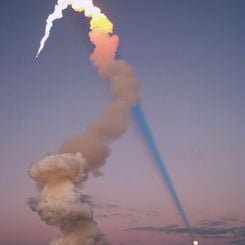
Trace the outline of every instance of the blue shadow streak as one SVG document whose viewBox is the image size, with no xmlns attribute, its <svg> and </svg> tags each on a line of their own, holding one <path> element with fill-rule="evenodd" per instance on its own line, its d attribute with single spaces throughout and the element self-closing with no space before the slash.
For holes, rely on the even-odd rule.
<svg viewBox="0 0 245 245">
<path fill-rule="evenodd" d="M 167 170 L 165 166 L 165 164 L 161 156 L 155 140 L 146 119 L 143 111 L 140 105 L 138 104 L 131 109 L 131 113 L 134 121 L 138 127 L 143 137 L 144 141 L 147 146 L 149 151 L 152 156 L 157 167 L 163 180 L 166 185 L 180 215 L 187 229 L 188 229 L 193 240 L 195 239 L 189 222 L 185 213 L 173 184 Z"/>
</svg>

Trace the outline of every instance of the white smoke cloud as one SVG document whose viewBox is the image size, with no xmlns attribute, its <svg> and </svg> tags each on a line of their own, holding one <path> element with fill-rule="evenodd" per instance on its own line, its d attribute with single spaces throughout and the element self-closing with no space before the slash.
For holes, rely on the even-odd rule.
<svg viewBox="0 0 245 245">
<path fill-rule="evenodd" d="M 54 226 L 58 226 L 61 230 L 64 236 L 63 238 L 53 239 L 50 244 L 71 245 L 78 245 L 82 244 L 87 245 L 106 244 L 101 234 L 93 217 L 93 213 L 89 205 L 81 200 L 80 189 L 88 176 L 87 162 L 80 153 L 74 154 L 69 153 L 65 154 L 59 154 L 46 157 L 42 160 L 33 164 L 30 170 L 29 174 L 36 182 L 40 191 L 37 196 L 30 199 L 29 203 L 32 210 L 38 213 L 42 220 L 48 224 Z"/>
</svg>

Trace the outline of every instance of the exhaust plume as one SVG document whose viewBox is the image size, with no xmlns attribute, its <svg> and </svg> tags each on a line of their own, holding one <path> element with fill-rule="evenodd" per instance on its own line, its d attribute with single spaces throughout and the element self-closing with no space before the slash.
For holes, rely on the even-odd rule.
<svg viewBox="0 0 245 245">
<path fill-rule="evenodd" d="M 139 100 L 138 91 L 139 83 L 131 66 L 121 59 L 115 61 L 115 55 L 118 47 L 119 37 L 113 34 L 113 25 L 103 13 L 102 14 L 100 9 L 94 6 L 92 0 L 59 0 L 53 13 L 48 18 L 44 36 L 41 41 L 37 56 L 41 52 L 50 33 L 51 28 L 55 19 L 62 18 L 62 11 L 70 5 L 77 12 L 84 12 L 85 16 L 90 18 L 90 28 L 89 37 L 95 48 L 90 57 L 92 63 L 96 66 L 101 77 L 109 80 L 111 95 L 111 101 L 106 107 L 98 119 L 92 124 L 88 126 L 84 133 L 75 137 L 65 141 L 59 148 L 59 154 L 49 156 L 40 161 L 33 164 L 29 171 L 29 175 L 36 181 L 39 192 L 35 197 L 31 198 L 29 203 L 32 210 L 38 213 L 41 219 L 50 225 L 59 227 L 64 237 L 51 240 L 50 245 L 101 245 L 107 244 L 99 230 L 93 217 L 93 213 L 88 203 L 84 203 L 79 192 L 90 173 L 99 174 L 99 169 L 105 162 L 110 153 L 109 144 L 126 132 L 128 125 L 130 110 Z"/>
<path fill-rule="evenodd" d="M 89 36 L 90 40 L 95 46 L 94 50 L 90 57 L 92 63 L 96 66 L 101 77 L 109 81 L 112 100 L 106 107 L 97 120 L 92 124 L 88 126 L 84 133 L 65 141 L 59 148 L 59 153 L 45 158 L 39 162 L 33 164 L 29 172 L 30 176 L 36 181 L 39 191 L 36 197 L 30 198 L 30 205 L 31 209 L 39 214 L 40 218 L 50 225 L 59 227 L 63 234 L 62 238 L 54 239 L 49 243 L 52 245 L 101 245 L 107 244 L 99 230 L 93 216 L 93 212 L 88 203 L 84 203 L 80 190 L 91 172 L 96 175 L 100 173 L 99 169 L 105 162 L 110 153 L 109 144 L 118 138 L 127 131 L 130 111 L 142 135 L 158 169 L 168 189 L 186 227 L 191 231 L 191 227 L 165 166 L 152 134 L 139 104 L 136 103 L 139 101 L 138 91 L 139 87 L 139 82 L 135 76 L 132 68 L 122 59 L 115 59 L 118 47 L 119 39 L 117 35 L 113 34 L 113 25 L 97 6 L 95 7 L 92 0 L 58 0 L 53 13 L 48 17 L 44 35 L 40 42 L 40 46 L 37 53 L 37 58 L 42 50 L 49 36 L 54 20 L 61 18 L 63 10 L 70 6 L 77 12 L 84 12 L 85 16 L 90 18 L 90 29 Z M 192 232 L 191 235 L 194 240 Z"/>
</svg>

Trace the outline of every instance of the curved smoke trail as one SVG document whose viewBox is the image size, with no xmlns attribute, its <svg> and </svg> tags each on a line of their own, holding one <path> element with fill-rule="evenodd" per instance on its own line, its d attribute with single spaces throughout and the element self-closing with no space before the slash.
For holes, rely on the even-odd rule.
<svg viewBox="0 0 245 245">
<path fill-rule="evenodd" d="M 85 16 L 91 18 L 89 35 L 91 42 L 96 46 L 90 58 L 93 63 L 98 69 L 100 76 L 108 80 L 110 85 L 112 100 L 107 106 L 96 122 L 88 126 L 84 133 L 64 142 L 60 147 L 59 154 L 49 156 L 40 161 L 33 164 L 29 172 L 30 176 L 35 180 L 40 191 L 37 196 L 30 199 L 30 206 L 47 224 L 59 227 L 63 234 L 63 238 L 53 239 L 50 244 L 53 245 L 84 245 L 107 244 L 99 230 L 93 217 L 93 213 L 89 205 L 82 198 L 79 192 L 84 183 L 87 179 L 90 172 L 97 173 L 110 153 L 109 144 L 121 136 L 127 130 L 130 110 L 135 106 L 132 113 L 140 129 L 148 147 L 170 192 L 183 221 L 191 232 L 191 228 L 173 185 L 168 175 L 161 157 L 140 107 L 137 103 L 139 99 L 138 92 L 139 83 L 131 66 L 121 59 L 115 59 L 119 39 L 118 36 L 113 34 L 113 25 L 101 11 L 100 9 L 94 6 L 92 0 L 58 0 L 53 13 L 48 17 L 44 35 L 42 39 L 37 54 L 37 58 L 44 47 L 45 43 L 49 36 L 54 20 L 62 18 L 62 11 L 70 5 L 76 12 L 84 12 Z"/>
<path fill-rule="evenodd" d="M 123 60 L 115 60 L 115 56 L 119 39 L 117 35 L 112 34 L 113 30 L 113 25 L 101 11 L 100 9 L 94 6 L 92 0 L 58 0 L 55 10 L 48 18 L 44 36 L 41 41 L 37 56 L 40 53 L 49 35 L 54 20 L 63 16 L 61 11 L 70 5 L 76 11 L 80 12 L 84 11 L 85 16 L 91 18 L 89 37 L 95 48 L 90 58 L 93 63 L 98 69 L 100 76 L 109 80 L 112 99 L 100 116 L 94 123 L 88 126 L 84 133 L 64 142 L 60 147 L 59 154 L 49 156 L 31 166 L 29 173 L 32 178 L 36 181 L 39 191 L 37 195 L 29 200 L 31 209 L 39 214 L 40 218 L 50 225 L 59 227 L 63 234 L 63 237 L 51 240 L 50 245 L 98 245 L 107 244 L 99 230 L 93 217 L 93 213 L 89 205 L 83 201 L 79 192 L 84 183 L 88 177 L 90 172 L 97 173 L 110 153 L 109 144 L 114 140 L 118 139 L 127 130 L 128 126 L 129 116 L 131 107 L 135 105 L 139 99 L 138 94 L 139 82 L 135 76 L 132 68 Z"/>
</svg>

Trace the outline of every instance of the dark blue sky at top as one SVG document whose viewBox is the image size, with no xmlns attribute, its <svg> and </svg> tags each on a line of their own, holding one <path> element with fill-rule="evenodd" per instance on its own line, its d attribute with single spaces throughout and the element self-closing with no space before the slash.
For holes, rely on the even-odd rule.
<svg viewBox="0 0 245 245">
<path fill-rule="evenodd" d="M 243 13 L 244 1 L 140 1 L 106 1 L 95 1 L 105 11 L 115 24 L 115 30 L 121 38 L 119 53 L 128 60 L 135 68 L 140 78 L 148 82 L 143 86 L 143 90 L 158 84 L 164 79 L 166 89 L 170 86 L 189 87 L 190 94 L 194 93 L 193 89 L 208 89 L 212 93 L 218 93 L 221 89 L 226 90 L 227 103 L 229 107 L 229 98 L 232 98 L 232 103 L 237 103 L 232 110 L 237 110 L 237 114 L 242 114 L 241 105 L 245 86 L 243 82 L 244 74 L 244 17 Z M 55 1 L 4 1 L 1 6 L 1 67 L 1 107 L 1 113 L 7 113 L 6 106 L 10 106 L 10 110 L 18 111 L 18 106 L 24 105 L 25 110 L 32 110 L 35 102 L 40 103 L 41 97 L 47 92 L 46 99 L 52 96 L 55 90 L 59 90 L 58 86 L 63 86 L 67 89 L 71 88 L 70 83 L 62 83 L 57 79 L 49 79 L 50 73 L 57 74 L 56 70 L 68 78 L 82 72 L 77 67 L 83 67 L 82 58 L 87 58 L 93 47 L 88 43 L 87 36 L 88 24 L 84 18 L 70 10 L 65 14 L 66 18 L 56 23 L 49 41 L 38 61 L 34 59 L 40 38 L 43 34 L 44 26 L 44 21 L 53 8 Z M 167 83 L 174 77 L 184 77 L 185 83 L 181 79 L 173 85 Z M 85 68 L 94 74 L 94 70 L 87 63 Z M 44 83 L 49 83 L 48 92 Z M 23 100 L 24 104 L 14 102 Z M 44 58 L 47 54 L 49 63 Z M 193 78 L 196 88 L 192 86 Z M 48 73 L 47 77 L 42 73 Z M 211 78 L 212 82 L 206 82 Z M 155 93 L 153 88 L 151 93 Z M 220 79 L 216 79 L 219 75 Z"/>
<path fill-rule="evenodd" d="M 244 43 L 245 39 L 244 28 L 244 1 L 111 1 L 95 1 L 112 20 L 115 26 L 115 31 L 120 37 L 120 45 L 119 54 L 126 59 L 135 69 L 142 82 L 142 92 L 143 102 L 150 115 L 156 111 L 152 108 L 160 105 L 169 104 L 161 114 L 167 117 L 184 114 L 187 107 L 198 113 L 196 116 L 205 121 L 206 116 L 217 118 L 217 113 L 223 110 L 223 122 L 226 116 L 232 117 L 236 137 L 240 137 L 240 130 L 244 122 Z M 3 135 L 4 140 L 9 140 L 8 132 L 13 132 L 17 138 L 29 119 L 31 129 L 35 131 L 40 129 L 35 122 L 42 119 L 52 113 L 53 128 L 48 121 L 44 130 L 57 128 L 55 111 L 59 116 L 57 121 L 66 121 L 62 116 L 62 111 L 66 111 L 74 120 L 80 123 L 73 110 L 78 104 L 82 103 L 80 91 L 86 89 L 84 101 L 94 95 L 104 93 L 106 99 L 107 93 L 103 83 L 97 84 L 97 72 L 90 64 L 88 58 L 93 48 L 87 39 L 88 21 L 80 15 L 70 10 L 65 11 L 65 18 L 56 22 L 43 52 L 38 60 L 34 59 L 44 28 L 45 20 L 53 8 L 55 1 L 4 1 L 1 6 L 1 45 L 0 49 L 1 57 L 1 79 L 0 100 Z M 90 121 L 97 115 L 101 108 L 96 106 L 96 100 L 89 105 L 95 107 L 88 110 L 91 114 Z M 208 108 L 213 108 L 208 113 Z"/>
<path fill-rule="evenodd" d="M 208 207 L 211 198 L 223 200 L 217 193 L 225 193 L 224 201 L 235 198 L 236 202 L 230 215 L 239 214 L 239 209 L 245 202 L 245 197 L 240 192 L 245 183 L 244 179 L 245 109 L 245 46 L 245 17 L 244 13 L 245 1 L 237 0 L 94 0 L 95 4 L 101 7 L 114 24 L 115 33 L 120 36 L 119 56 L 127 60 L 134 68 L 137 75 L 142 82 L 142 104 L 159 146 L 167 160 L 175 159 L 168 167 L 185 203 L 189 204 L 188 193 L 201 193 Z M 65 11 L 63 19 L 55 22 L 50 37 L 38 59 L 35 58 L 39 43 L 44 31 L 46 17 L 53 11 L 55 1 L 51 0 L 30 1 L 2 1 L 0 9 L 0 117 L 0 191 L 5 198 L 2 205 L 3 210 L 12 202 L 12 211 L 17 210 L 15 204 L 24 204 L 31 191 L 32 184 L 26 172 L 30 162 L 38 159 L 47 152 L 56 150 L 61 142 L 66 138 L 81 132 L 87 124 L 95 119 L 103 108 L 109 97 L 106 83 L 98 77 L 96 69 L 90 63 L 89 56 L 93 49 L 87 37 L 89 25 L 88 20 L 81 15 L 69 9 Z M 187 152 L 193 151 L 199 165 L 183 158 Z M 197 186 L 202 190 L 195 189 L 189 179 L 196 175 L 199 182 Z M 116 149 L 115 158 L 121 154 Z M 245 217 L 244 211 L 240 210 L 240 215 Z M 5 192 L 5 185 L 11 192 Z M 123 142 L 129 145 L 126 137 Z M 210 180 L 204 183 L 208 175 Z M 127 159 L 126 167 L 131 161 Z"/>
</svg>

